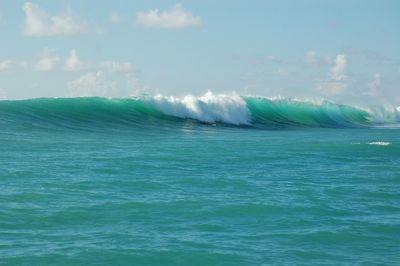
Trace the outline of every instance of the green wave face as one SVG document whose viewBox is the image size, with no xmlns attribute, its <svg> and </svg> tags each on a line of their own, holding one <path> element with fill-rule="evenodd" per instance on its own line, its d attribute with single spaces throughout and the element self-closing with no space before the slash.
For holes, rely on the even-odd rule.
<svg viewBox="0 0 400 266">
<path fill-rule="evenodd" d="M 262 125 L 267 125 L 279 127 L 284 126 L 313 127 L 362 127 L 372 125 L 369 123 L 371 114 L 366 111 L 349 106 L 334 104 L 328 102 L 318 105 L 309 103 L 290 100 L 285 99 L 271 100 L 264 98 L 245 98 L 248 107 L 252 117 L 252 123 Z"/>
<path fill-rule="evenodd" d="M 6 129 L 9 125 L 28 127 L 89 127 L 105 128 L 113 126 L 123 126 L 141 128 L 151 127 L 156 128 L 175 127 L 183 124 L 202 125 L 240 126 L 262 128 L 315 127 L 370 127 L 376 125 L 373 118 L 372 113 L 355 107 L 324 102 L 320 104 L 315 104 L 287 99 L 274 100 L 258 97 L 239 97 L 217 96 L 209 98 L 196 98 L 192 97 L 187 99 L 149 97 L 126 99 L 86 98 L 46 98 L 10 101 L 0 101 L 0 126 Z M 399 117 L 398 112 L 384 115 L 397 123 Z"/>
<path fill-rule="evenodd" d="M 90 98 L 44 98 L 14 101 L 0 101 L 0 122 L 17 124 L 21 125 L 37 127 L 50 127 L 55 126 L 84 128 L 87 127 L 94 127 L 125 126 L 148 126 L 163 123 L 168 123 L 177 119 L 164 114 L 152 107 L 141 101 L 133 99 L 111 99 L 92 97 Z"/>
</svg>

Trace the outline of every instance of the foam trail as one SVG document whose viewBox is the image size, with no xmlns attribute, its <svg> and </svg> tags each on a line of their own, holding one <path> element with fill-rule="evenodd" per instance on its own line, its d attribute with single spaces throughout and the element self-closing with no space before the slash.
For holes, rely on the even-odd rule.
<svg viewBox="0 0 400 266">
<path fill-rule="evenodd" d="M 178 98 L 173 96 L 167 96 L 157 95 L 153 97 L 147 98 L 144 101 L 150 104 L 160 111 L 166 114 L 182 118 L 190 118 L 209 123 L 221 122 L 236 125 L 250 125 L 251 116 L 245 101 L 239 95 L 233 94 L 228 95 L 226 94 L 214 94 L 209 91 L 204 95 L 200 97 L 189 95 L 182 98 Z"/>
<path fill-rule="evenodd" d="M 376 142 L 370 142 L 366 144 L 371 145 L 376 145 L 383 146 L 387 146 L 391 144 L 390 142 L 378 141 Z"/>
</svg>

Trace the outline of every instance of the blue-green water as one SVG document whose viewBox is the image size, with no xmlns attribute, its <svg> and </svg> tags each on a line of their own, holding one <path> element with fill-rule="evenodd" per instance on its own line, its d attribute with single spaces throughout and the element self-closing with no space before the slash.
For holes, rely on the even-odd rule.
<svg viewBox="0 0 400 266">
<path fill-rule="evenodd" d="M 166 99 L 143 101 L 141 100 L 76 99 L 43 99 L 19 101 L 0 101 L 0 265 L 294 265 L 400 265 L 400 130 L 392 123 L 375 123 L 370 113 L 352 107 L 327 104 L 315 105 L 282 101 L 264 103 L 262 99 L 245 99 L 249 117 L 213 102 L 206 102 L 201 112 L 189 112 L 181 106 L 166 110 Z M 396 120 L 396 112 L 385 116 Z M 211 106 L 215 111 L 204 113 Z"/>
</svg>

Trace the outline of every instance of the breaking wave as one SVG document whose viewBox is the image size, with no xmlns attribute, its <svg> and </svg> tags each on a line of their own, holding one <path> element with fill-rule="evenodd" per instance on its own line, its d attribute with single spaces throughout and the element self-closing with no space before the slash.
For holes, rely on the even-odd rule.
<svg viewBox="0 0 400 266">
<path fill-rule="evenodd" d="M 29 124 L 45 124 L 67 126 L 73 124 L 98 125 L 102 126 L 110 123 L 141 126 L 152 124 L 152 125 L 185 123 L 216 124 L 248 127 L 267 128 L 303 127 L 353 128 L 398 125 L 400 120 L 399 107 L 390 109 L 381 107 L 376 107 L 367 109 L 324 101 L 317 103 L 284 98 L 248 97 L 235 94 L 214 94 L 209 92 L 200 97 L 191 96 L 179 97 L 157 95 L 118 99 L 113 99 L 93 97 L 85 98 L 44 98 L 21 100 L 8 100 L 0 101 L 0 123 Z"/>
</svg>

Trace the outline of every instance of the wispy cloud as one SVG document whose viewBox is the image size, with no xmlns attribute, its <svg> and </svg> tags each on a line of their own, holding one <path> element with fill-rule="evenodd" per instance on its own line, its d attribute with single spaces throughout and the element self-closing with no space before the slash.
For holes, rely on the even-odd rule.
<svg viewBox="0 0 400 266">
<path fill-rule="evenodd" d="M 305 55 L 305 61 L 307 65 L 314 66 L 328 66 L 334 64 L 335 64 L 335 60 L 328 56 L 321 57 L 323 56 L 318 55 L 314 50 L 309 50 Z"/>
<path fill-rule="evenodd" d="M 9 69 L 12 63 L 12 61 L 10 60 L 6 60 L 4 61 L 0 61 L 0 72 Z"/>
<path fill-rule="evenodd" d="M 110 61 L 105 61 L 100 64 L 100 67 L 110 72 L 130 72 L 134 70 L 132 63 L 128 62 Z"/>
<path fill-rule="evenodd" d="M 202 20 L 200 16 L 196 16 L 192 14 L 188 11 L 180 4 L 176 4 L 171 10 L 160 11 L 157 9 L 146 11 L 141 11 L 136 14 L 136 19 L 138 24 L 150 28 L 175 29 L 179 29 L 195 27 L 199 27 L 203 24 Z"/>
<path fill-rule="evenodd" d="M 78 55 L 76 50 L 74 49 L 72 49 L 69 54 L 65 61 L 65 70 L 70 71 L 75 71 L 83 69 L 85 66 L 85 65 L 81 60 Z"/>
<path fill-rule="evenodd" d="M 344 53 L 354 55 L 361 56 L 368 60 L 372 62 L 379 63 L 385 63 L 397 65 L 400 63 L 400 61 L 398 57 L 392 57 L 385 55 L 384 55 L 383 51 L 377 51 L 369 49 L 361 49 L 352 47 L 348 47 L 344 49 Z"/>
<path fill-rule="evenodd" d="M 119 12 L 115 11 L 110 11 L 108 15 L 108 19 L 111 23 L 116 24 L 122 23 L 124 20 L 124 18 Z"/>
<path fill-rule="evenodd" d="M 124 62 L 109 60 L 102 61 L 98 62 L 94 61 L 85 61 L 80 58 L 76 49 L 71 49 L 69 55 L 65 58 L 64 69 L 68 71 L 79 71 L 83 70 L 88 71 L 98 71 L 126 73 L 132 72 L 136 71 L 134 65 L 130 62 Z"/>
<path fill-rule="evenodd" d="M 76 80 L 69 83 L 69 88 L 71 96 L 85 97 L 86 96 L 101 96 L 106 97 L 110 91 L 114 91 L 116 88 L 116 82 L 110 82 L 106 81 L 105 77 L 103 72 L 99 71 L 97 72 L 89 72 L 85 74 Z"/>
<path fill-rule="evenodd" d="M 310 65 L 317 65 L 319 60 L 318 60 L 316 52 L 312 50 L 311 50 L 307 52 L 305 56 L 306 63 Z"/>
<path fill-rule="evenodd" d="M 23 33 L 27 36 L 37 37 L 48 36 L 67 36 L 76 35 L 82 32 L 84 28 L 83 24 L 75 20 L 72 15 L 67 13 L 58 15 L 50 15 L 37 4 L 34 4 L 30 2 L 25 2 L 23 8 L 25 15 L 25 22 L 23 28 Z"/>
<path fill-rule="evenodd" d="M 129 72 L 125 73 L 117 72 L 110 72 L 106 70 L 100 70 L 96 71 L 90 71 L 82 75 L 78 78 L 68 83 L 69 95 L 67 96 L 78 97 L 100 96 L 105 97 L 117 97 L 128 96 L 136 92 L 138 84 L 138 80 L 136 72 Z"/>
<path fill-rule="evenodd" d="M 87 71 L 78 78 L 68 83 L 69 92 L 69 96 L 77 97 L 90 96 L 101 96 L 105 97 L 122 96 L 128 96 L 136 91 L 138 87 L 138 77 L 137 70 L 131 62 L 124 62 L 109 60 L 97 62 L 93 61 L 91 62 L 83 61 L 79 58 L 76 50 L 71 50 L 70 53 L 65 62 L 65 70 L 72 71 L 83 70 Z"/>
<path fill-rule="evenodd" d="M 381 87 L 381 79 L 382 77 L 380 73 L 375 73 L 375 74 L 372 80 L 367 84 L 368 90 L 366 94 L 371 96 L 375 96 L 380 93 Z"/>
<path fill-rule="evenodd" d="M 347 60 L 345 55 L 344 54 L 340 54 L 336 56 L 335 62 L 331 69 L 330 70 L 330 75 L 333 81 L 343 81 L 346 79 L 346 75 L 345 73 L 347 65 Z"/>
<path fill-rule="evenodd" d="M 283 68 L 279 68 L 275 70 L 274 73 L 276 76 L 285 77 L 289 75 L 289 71 L 287 69 Z"/>
<path fill-rule="evenodd" d="M 48 71 L 53 70 L 55 66 L 59 60 L 59 58 L 52 49 L 45 48 L 42 52 L 40 57 L 39 58 L 36 62 L 32 64 L 32 68 L 37 71 Z"/>
</svg>

